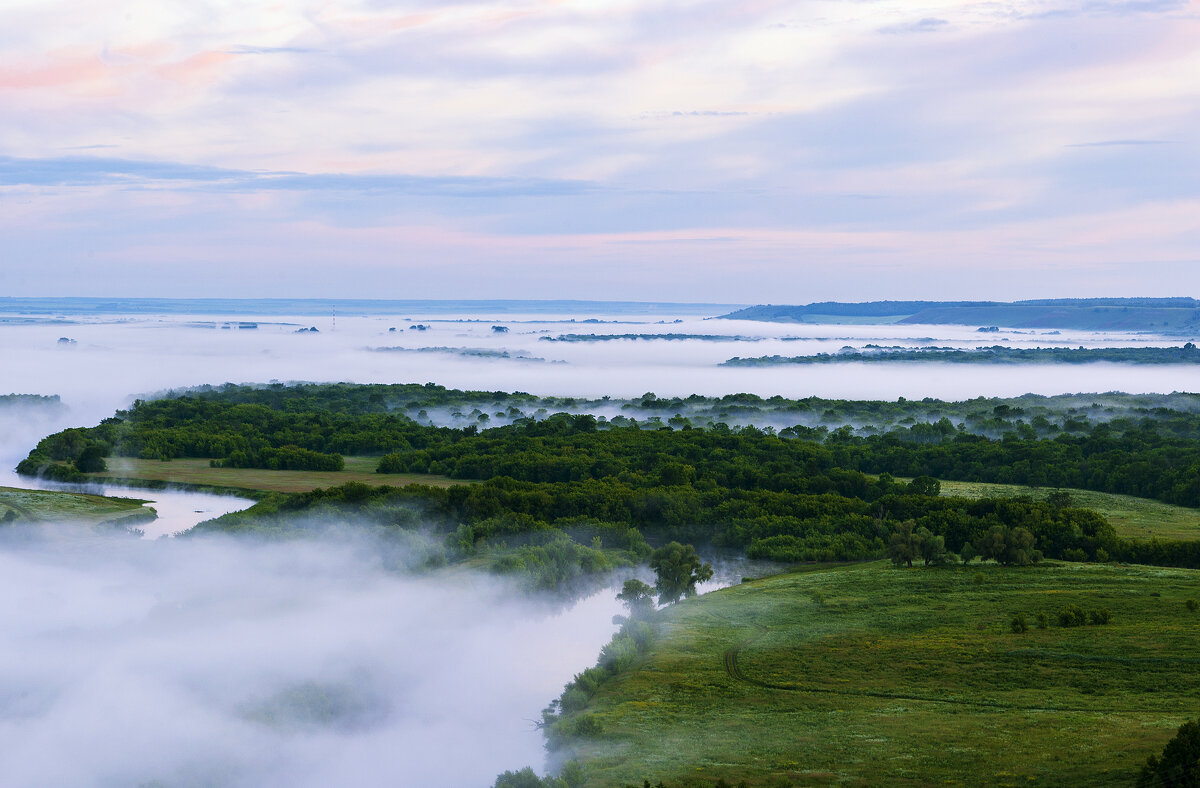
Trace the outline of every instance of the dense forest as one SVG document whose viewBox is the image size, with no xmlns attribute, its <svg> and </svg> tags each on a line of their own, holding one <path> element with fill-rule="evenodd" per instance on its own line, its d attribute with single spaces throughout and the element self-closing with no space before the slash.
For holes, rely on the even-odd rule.
<svg viewBox="0 0 1200 788">
<path fill-rule="evenodd" d="M 1200 506 L 1200 415 L 1172 409 L 1096 422 L 1080 417 L 1018 423 L 997 440 L 973 433 L 947 420 L 899 427 L 882 434 L 857 434 L 851 429 L 731 427 L 720 423 L 697 429 L 686 419 L 608 421 L 589 414 L 556 413 L 481 430 L 477 424 L 457 428 L 418 423 L 388 401 L 394 394 L 423 395 L 426 407 L 464 397 L 464 392 L 422 387 L 313 385 L 221 388 L 141 402 L 94 427 L 69 429 L 44 438 L 19 467 L 20 472 L 74 480 L 102 468 L 105 456 L 202 457 L 225 466 L 337 470 L 345 454 L 380 455 L 379 471 L 439 474 L 480 483 L 446 488 L 418 485 L 400 489 L 354 484 L 292 496 L 273 496 L 246 511 L 213 522 L 204 528 L 285 533 L 300 512 L 351 515 L 385 526 L 432 527 L 456 550 L 464 553 L 502 541 L 543 550 L 531 563 L 550 561 L 546 549 L 571 552 L 571 562 L 602 562 L 592 548 L 614 548 L 635 559 L 649 542 L 678 540 L 729 548 L 754 557 L 791 561 L 864 559 L 883 556 L 895 535 L 928 531 L 954 554 L 987 541 L 996 530 L 1025 529 L 1045 556 L 1065 558 L 1111 558 L 1167 565 L 1200 566 L 1200 544 L 1121 540 L 1097 513 L 1072 507 L 1069 500 L 967 499 L 939 496 L 937 478 L 1021 483 L 1117 492 Z M 1009 425 L 1017 408 L 1004 404 L 992 407 L 991 418 Z M 538 399 L 517 393 L 511 401 L 534 405 Z"/>
</svg>

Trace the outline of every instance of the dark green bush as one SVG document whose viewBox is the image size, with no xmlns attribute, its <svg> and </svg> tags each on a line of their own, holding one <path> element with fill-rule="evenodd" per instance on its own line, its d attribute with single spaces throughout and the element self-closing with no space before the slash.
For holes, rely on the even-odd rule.
<svg viewBox="0 0 1200 788">
<path fill-rule="evenodd" d="M 1082 626 L 1086 624 L 1089 619 L 1085 610 L 1077 605 L 1073 604 L 1068 604 L 1059 611 L 1058 618 L 1059 625 L 1063 627 L 1071 627 Z"/>
</svg>

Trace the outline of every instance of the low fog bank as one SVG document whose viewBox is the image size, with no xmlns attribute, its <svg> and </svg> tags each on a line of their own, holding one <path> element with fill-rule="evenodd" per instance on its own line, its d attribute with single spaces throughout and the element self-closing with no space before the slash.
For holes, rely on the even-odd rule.
<svg viewBox="0 0 1200 788">
<path fill-rule="evenodd" d="M 618 610 L 613 587 L 566 608 L 530 601 L 496 578 L 459 570 L 427 575 L 403 575 L 383 569 L 370 541 L 308 541 L 267 543 L 207 537 L 150 542 L 92 535 L 65 526 L 10 530 L 0 538 L 0 630 L 0 757 L 8 784 L 28 786 L 94 785 L 487 786 L 500 771 L 544 763 L 542 738 L 531 722 L 577 671 L 591 663 L 614 630 L 611 617 Z"/>
<path fill-rule="evenodd" d="M 538 395 L 635 397 L 651 390 L 660 396 L 721 395 L 744 392 L 766 396 L 882 399 L 935 397 L 943 399 L 1116 390 L 1149 393 L 1200 389 L 1200 368 L 1092 364 L 1064 369 L 1043 366 L 990 368 L 986 365 L 904 364 L 900 365 L 832 364 L 814 368 L 718 368 L 732 354 L 729 343 L 697 340 L 659 341 L 545 342 L 541 339 L 582 330 L 567 317 L 521 322 L 532 316 L 508 315 L 478 322 L 350 316 L 333 319 L 270 317 L 248 322 L 245 316 L 205 322 L 179 315 L 82 319 L 74 325 L 0 324 L 0 345 L 6 356 L 4 388 L 17 393 L 59 394 L 71 410 L 54 428 L 95 423 L 136 398 L 171 388 L 223 383 L 280 381 L 433 382 L 455 388 L 530 392 Z M 919 344 L 966 347 L 1000 342 L 1017 346 L 1179 344 L 1179 339 L 1082 332 L 982 334 L 956 326 L 812 326 L 780 325 L 662 315 L 664 322 L 639 325 L 636 333 L 721 334 L 757 337 L 752 355 L 834 353 L 845 346 Z M 473 348 L 493 356 L 420 352 L 380 353 L 377 348 Z M 586 332 L 629 333 L 628 325 L 588 324 Z M 561 363 L 534 363 L 520 358 L 523 354 Z"/>
</svg>

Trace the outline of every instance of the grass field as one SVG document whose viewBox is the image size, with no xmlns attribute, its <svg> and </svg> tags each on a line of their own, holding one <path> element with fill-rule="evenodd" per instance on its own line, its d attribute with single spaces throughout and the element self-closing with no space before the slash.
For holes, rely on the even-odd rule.
<svg viewBox="0 0 1200 788">
<path fill-rule="evenodd" d="M 374 472 L 380 460 L 376 457 L 346 457 L 344 471 L 301 471 L 223 468 L 210 468 L 208 459 L 176 459 L 168 461 L 112 457 L 107 459 L 108 470 L 95 476 L 122 480 L 126 482 L 143 481 L 162 482 L 277 492 L 301 492 L 357 481 L 372 485 L 402 486 L 416 483 L 440 486 L 468 483 L 442 476 L 423 474 L 381 474 Z"/>
<path fill-rule="evenodd" d="M 1120 536 L 1132 539 L 1163 539 L 1200 540 L 1200 509 L 1194 509 L 1131 496 L 1069 489 L 1074 505 L 1094 510 L 1106 517 Z M 1053 489 L 977 482 L 940 481 L 942 494 L 970 498 L 1027 496 L 1043 500 Z"/>
<path fill-rule="evenodd" d="M 1129 785 L 1148 755 L 1159 752 L 1181 723 L 1200 712 L 1200 613 L 1187 610 L 1186 599 L 1200 598 L 1200 571 L 1068 564 L 1018 568 L 984 566 L 904 570 L 879 563 L 813 568 L 749 582 L 685 602 L 665 612 L 659 638 L 636 667 L 603 684 L 580 715 L 591 715 L 601 731 L 594 739 L 574 740 L 592 787 L 663 781 L 671 787 L 744 781 L 753 786 L 812 785 Z M 1113 620 L 1105 626 L 1059 627 L 1055 615 L 1067 603 L 1111 610 Z M 1013 634 L 1010 620 L 1020 611 L 1029 617 L 1028 632 Z M 1037 628 L 1038 612 L 1050 615 L 1049 628 Z"/>
<path fill-rule="evenodd" d="M 128 498 L 115 498 L 96 495 L 0 487 L 0 517 L 4 517 L 9 511 L 13 511 L 22 521 L 61 522 L 66 521 L 96 524 L 129 518 L 153 519 L 154 510 L 142 505 L 145 501 Z"/>
</svg>

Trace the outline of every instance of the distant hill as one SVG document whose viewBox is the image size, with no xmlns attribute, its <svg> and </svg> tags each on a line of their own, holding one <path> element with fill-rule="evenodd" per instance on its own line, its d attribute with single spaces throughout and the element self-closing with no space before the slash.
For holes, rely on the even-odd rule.
<svg viewBox="0 0 1200 788">
<path fill-rule="evenodd" d="M 883 301 L 856 303 L 820 302 L 800 306 L 764 305 L 750 307 L 725 314 L 721 318 L 772 322 L 831 323 L 887 322 L 910 324 L 945 324 L 1015 328 L 1038 328 L 1195 333 L 1200 330 L 1200 301 L 1189 297 L 1172 298 L 1125 298 L 1047 299 L 1010 302 L 970 301 Z"/>
</svg>

